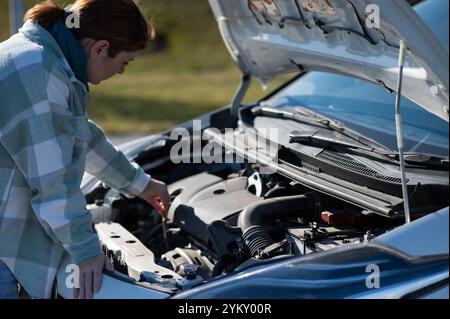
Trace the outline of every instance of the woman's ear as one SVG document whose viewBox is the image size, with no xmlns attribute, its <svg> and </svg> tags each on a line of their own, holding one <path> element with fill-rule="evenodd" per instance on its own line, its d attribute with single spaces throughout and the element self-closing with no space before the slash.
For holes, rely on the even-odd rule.
<svg viewBox="0 0 450 319">
<path fill-rule="evenodd" d="M 106 40 L 100 40 L 95 42 L 94 42 L 89 51 L 89 56 L 91 60 L 101 59 L 109 57 L 109 49 L 110 45 L 108 41 Z"/>
</svg>

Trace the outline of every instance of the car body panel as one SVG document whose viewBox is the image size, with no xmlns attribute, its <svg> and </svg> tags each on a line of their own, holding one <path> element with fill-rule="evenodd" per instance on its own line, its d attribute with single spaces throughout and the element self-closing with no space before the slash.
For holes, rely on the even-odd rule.
<svg viewBox="0 0 450 319">
<path fill-rule="evenodd" d="M 384 245 L 403 252 L 411 256 L 426 256 L 446 254 L 448 255 L 449 251 L 449 243 L 448 239 L 449 229 L 449 209 L 448 207 L 435 213 L 426 216 L 418 220 L 414 223 L 407 224 L 380 236 L 374 239 L 373 242 Z M 429 230 L 433 230 L 433 236 L 422 236 Z"/>
<path fill-rule="evenodd" d="M 406 1 L 361 0 L 357 1 L 267 0 L 253 0 L 249 2 L 261 8 L 260 13 L 250 5 L 248 1 L 209 0 L 225 43 L 233 58 L 239 65 L 243 72 L 254 76 L 265 84 L 281 73 L 310 70 L 326 71 L 349 75 L 375 82 L 395 91 L 397 89 L 398 69 L 399 41 L 404 39 L 408 48 L 404 71 L 403 95 L 434 114 L 448 121 L 449 117 L 448 108 L 449 97 L 448 92 L 448 53 L 425 24 L 417 15 Z M 368 28 L 364 25 L 365 9 L 376 4 L 380 10 L 380 29 Z M 330 9 L 318 9 L 313 12 L 306 13 L 302 9 L 304 18 L 302 23 L 299 6 L 318 3 Z M 270 3 L 278 9 L 270 11 L 264 8 L 264 3 Z M 290 17 L 283 22 L 283 18 Z"/>
<path fill-rule="evenodd" d="M 165 299 L 169 297 L 170 293 L 160 291 L 146 287 L 136 282 L 131 278 L 116 272 L 114 274 L 104 273 L 102 279 L 102 285 L 100 291 L 93 296 L 94 299 Z M 74 270 L 75 265 L 71 264 L 71 257 L 66 254 L 58 270 L 57 277 L 57 287 L 56 291 L 59 296 L 68 299 L 73 299 Z"/>
</svg>

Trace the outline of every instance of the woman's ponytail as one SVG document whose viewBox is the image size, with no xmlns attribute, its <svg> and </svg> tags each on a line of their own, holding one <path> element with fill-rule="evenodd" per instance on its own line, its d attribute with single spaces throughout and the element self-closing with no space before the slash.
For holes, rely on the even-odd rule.
<svg viewBox="0 0 450 319">
<path fill-rule="evenodd" d="M 64 13 L 65 15 L 64 9 L 57 4 L 52 1 L 48 0 L 48 1 L 35 5 L 35 6 L 26 12 L 24 20 L 31 20 L 45 28 L 49 28 L 54 22 L 59 20 L 64 19 Z"/>
<path fill-rule="evenodd" d="M 97 40 L 107 40 L 110 44 L 109 53 L 111 57 L 114 57 L 122 51 L 133 51 L 142 50 L 146 48 L 150 40 L 154 38 L 155 30 L 151 22 L 148 21 L 143 13 L 134 0 L 109 0 L 105 1 L 97 0 L 78 0 L 69 8 L 72 12 L 76 13 L 80 23 L 79 27 L 71 29 L 77 39 L 89 38 Z M 52 1 L 49 0 L 35 6 L 26 13 L 25 20 L 29 19 L 47 29 L 56 21 L 60 19 L 64 19 L 65 13 L 64 9 Z"/>
</svg>

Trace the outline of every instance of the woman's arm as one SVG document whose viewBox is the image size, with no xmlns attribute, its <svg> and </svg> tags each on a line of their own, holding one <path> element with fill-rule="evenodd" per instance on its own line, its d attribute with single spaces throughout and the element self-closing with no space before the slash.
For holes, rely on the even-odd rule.
<svg viewBox="0 0 450 319">
<path fill-rule="evenodd" d="M 89 126 L 91 133 L 91 139 L 88 145 L 88 149 L 86 157 L 86 171 L 95 176 L 108 185 L 117 190 L 129 196 L 137 196 L 141 194 L 152 178 L 144 172 L 138 165 L 130 162 L 123 153 L 116 149 L 109 141 L 100 127 L 92 121 L 89 121 Z"/>
<path fill-rule="evenodd" d="M 150 175 L 146 174 L 137 164 L 129 162 L 125 155 L 114 147 L 105 136 L 102 130 L 94 122 L 90 121 L 91 140 L 88 147 L 88 152 L 86 158 L 86 171 L 100 179 L 108 185 L 129 196 L 138 196 L 147 201 L 157 209 L 163 217 L 166 215 L 169 203 L 169 197 L 166 185 L 159 181 L 151 179 Z"/>
</svg>

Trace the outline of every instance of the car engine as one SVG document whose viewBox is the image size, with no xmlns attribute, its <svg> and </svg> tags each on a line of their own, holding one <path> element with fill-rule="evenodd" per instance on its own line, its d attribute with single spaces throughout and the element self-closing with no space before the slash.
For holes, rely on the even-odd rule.
<svg viewBox="0 0 450 319">
<path fill-rule="evenodd" d="M 286 258 L 320 252 L 342 245 L 364 242 L 397 226 L 397 222 L 369 212 L 305 187 L 283 176 L 276 174 L 262 175 L 257 165 L 242 165 L 238 170 L 226 166 L 211 170 L 199 172 L 168 184 L 171 201 L 167 221 L 162 222 L 161 217 L 149 204 L 138 198 L 128 198 L 112 189 L 105 189 L 102 195 L 90 200 L 88 208 L 92 212 L 94 224 L 105 252 L 113 261 L 115 269 L 139 281 L 157 285 L 175 293 L 196 286 L 216 277 L 275 258 Z"/>
</svg>

